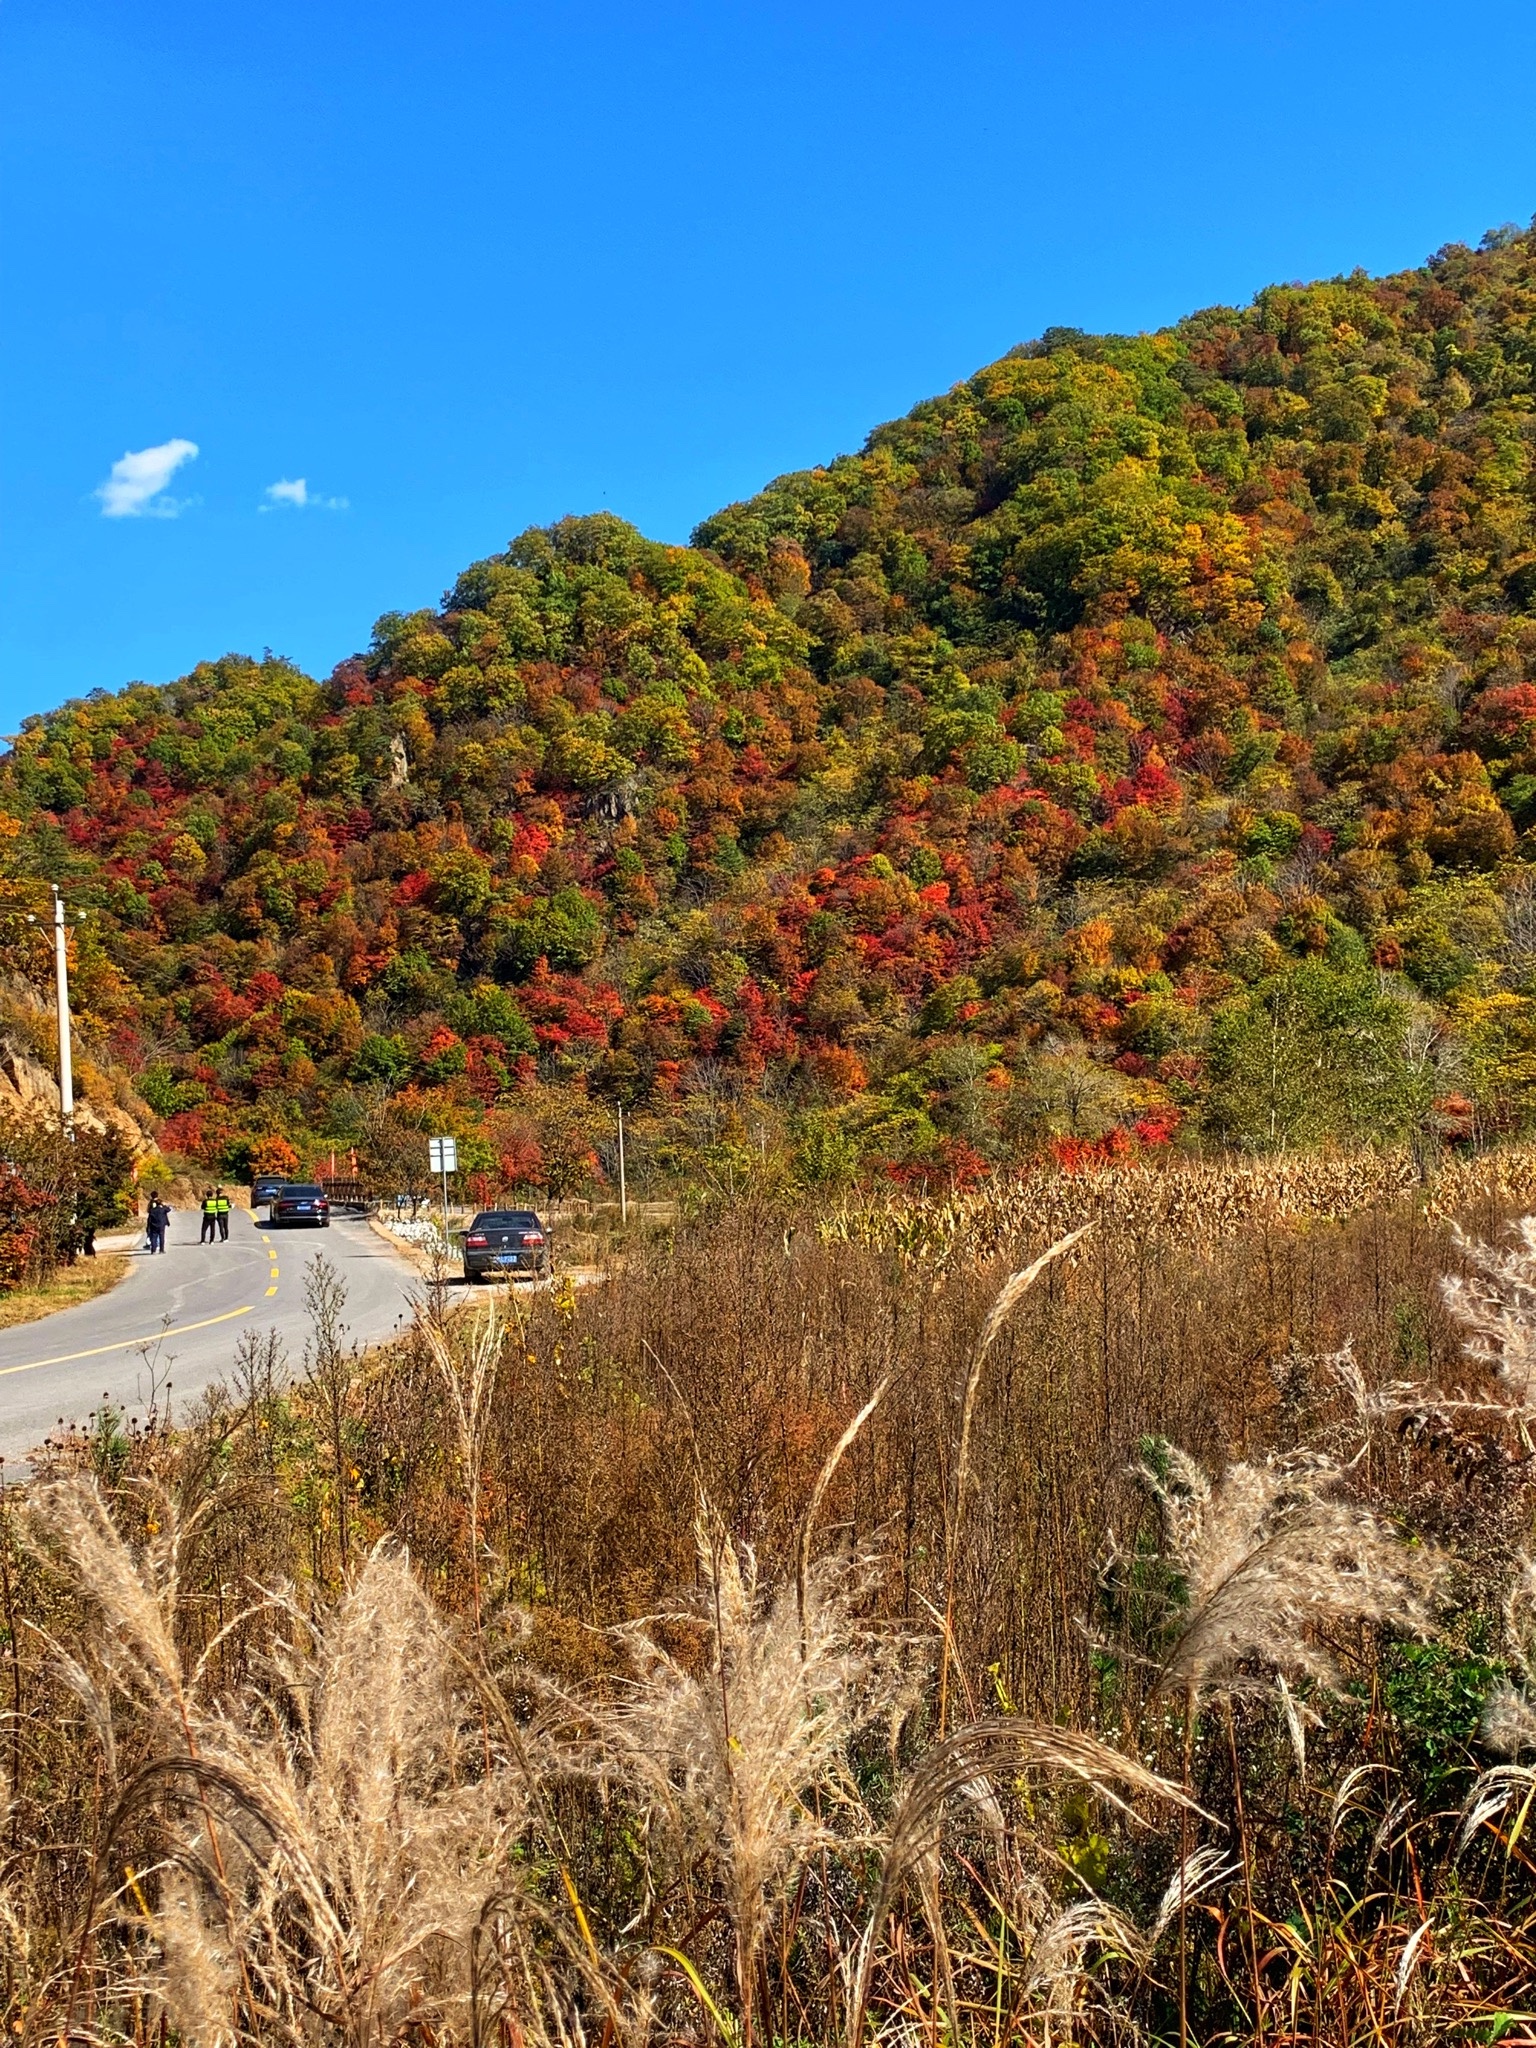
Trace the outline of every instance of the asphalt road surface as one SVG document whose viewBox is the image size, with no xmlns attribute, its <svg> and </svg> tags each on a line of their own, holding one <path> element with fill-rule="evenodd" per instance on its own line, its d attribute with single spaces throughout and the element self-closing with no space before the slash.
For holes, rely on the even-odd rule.
<svg viewBox="0 0 1536 2048">
<path fill-rule="evenodd" d="M 192 1211 L 174 1212 L 164 1257 L 133 1250 L 130 1271 L 118 1286 L 94 1301 L 0 1333 L 0 1453 L 8 1481 L 26 1476 L 28 1457 L 63 1420 L 83 1423 L 105 1394 L 114 1406 L 143 1418 L 154 1385 L 170 1380 L 173 1417 L 211 1384 L 228 1377 L 235 1347 L 243 1331 L 276 1329 L 293 1372 L 300 1368 L 307 1328 L 304 1306 L 305 1271 L 315 1256 L 328 1258 L 348 1289 L 344 1317 L 351 1340 L 366 1346 L 387 1339 L 408 1317 L 422 1281 L 413 1268 L 364 1223 L 336 1220 L 328 1230 L 275 1229 L 236 1209 L 228 1243 L 199 1244 L 200 1217 Z"/>
</svg>

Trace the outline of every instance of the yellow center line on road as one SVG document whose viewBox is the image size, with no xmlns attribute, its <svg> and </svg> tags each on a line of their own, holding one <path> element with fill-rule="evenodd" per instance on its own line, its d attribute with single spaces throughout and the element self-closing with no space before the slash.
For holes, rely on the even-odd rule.
<svg viewBox="0 0 1536 2048">
<path fill-rule="evenodd" d="M 219 1315 L 189 1324 L 158 1330 L 147 1336 L 136 1337 L 70 1354 L 65 1354 L 7 1367 L 0 1368 L 0 1378 L 31 1370 L 90 1358 L 113 1352 L 159 1342 L 163 1339 L 191 1333 L 244 1316 L 252 1312 L 254 1304 L 247 1304 Z"/>
</svg>

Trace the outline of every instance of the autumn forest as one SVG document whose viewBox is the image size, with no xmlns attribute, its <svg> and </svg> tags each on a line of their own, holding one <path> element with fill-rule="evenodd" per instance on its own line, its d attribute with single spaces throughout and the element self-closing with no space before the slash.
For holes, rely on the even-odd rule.
<svg viewBox="0 0 1536 2048">
<path fill-rule="evenodd" d="M 166 1156 L 226 1176 L 345 1151 L 378 1186 L 425 1170 L 421 1132 L 450 1131 L 482 1184 L 563 1192 L 605 1174 L 614 1106 L 625 1106 L 641 1172 L 729 1186 L 765 1166 L 800 1186 L 972 1185 L 1005 1164 L 1392 1143 L 1425 1160 L 1536 1125 L 1536 235 L 1506 228 L 1396 276 L 1285 285 L 1137 338 L 1052 329 L 830 461 L 703 520 L 688 547 L 655 544 L 612 515 L 564 518 L 467 567 L 437 609 L 381 617 L 366 649 L 318 680 L 273 657 L 211 659 L 174 684 L 106 690 L 29 721 L 0 765 L 0 892 L 17 963 L 45 985 L 44 939 L 17 919 L 55 879 L 87 914 L 73 943 L 86 1083 L 142 1104 Z"/>
</svg>

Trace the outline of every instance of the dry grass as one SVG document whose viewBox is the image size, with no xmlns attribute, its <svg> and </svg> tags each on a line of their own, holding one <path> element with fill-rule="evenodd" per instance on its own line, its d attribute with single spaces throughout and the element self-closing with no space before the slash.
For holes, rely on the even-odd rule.
<svg viewBox="0 0 1536 2048">
<path fill-rule="evenodd" d="M 1519 2038 L 1536 1962 L 1528 1846 L 1536 1583 L 1524 1555 L 1536 1497 L 1514 1352 L 1528 1337 L 1491 1199 L 1465 1212 L 1466 1240 L 1424 1203 L 1179 1234 L 1159 1193 L 1139 1224 L 1106 1223 L 1047 1263 L 1061 1235 L 868 1237 L 748 1205 L 633 1253 L 604 1289 L 552 1291 L 477 1318 L 433 1318 L 381 1358 L 309 1374 L 294 1388 L 256 1351 L 187 1431 L 132 1444 L 126 1466 L 63 1472 L 0 1512 L 0 2012 L 17 2040 L 294 2044 L 787 2042 L 1364 2041 Z"/>
<path fill-rule="evenodd" d="M 56 1268 L 45 1282 L 0 1295 L 0 1330 L 26 1324 L 94 1299 L 110 1291 L 127 1275 L 131 1262 L 127 1255 L 102 1253 L 92 1259 L 80 1258 L 72 1265 Z"/>
</svg>

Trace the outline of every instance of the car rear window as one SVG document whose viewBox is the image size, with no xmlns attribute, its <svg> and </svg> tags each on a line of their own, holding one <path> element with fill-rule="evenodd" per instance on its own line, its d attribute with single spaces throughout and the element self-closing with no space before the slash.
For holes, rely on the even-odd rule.
<svg viewBox="0 0 1536 2048">
<path fill-rule="evenodd" d="M 294 1196 L 308 1198 L 320 1197 L 324 1191 L 317 1185 L 289 1183 L 281 1187 L 280 1192 L 285 1196 Z"/>
<path fill-rule="evenodd" d="M 483 1212 L 475 1218 L 471 1228 L 500 1227 L 520 1227 L 525 1228 L 538 1227 L 538 1218 L 533 1212 L 516 1211 L 512 1212 Z"/>
</svg>

